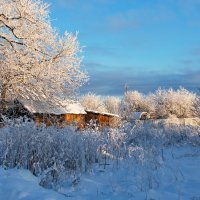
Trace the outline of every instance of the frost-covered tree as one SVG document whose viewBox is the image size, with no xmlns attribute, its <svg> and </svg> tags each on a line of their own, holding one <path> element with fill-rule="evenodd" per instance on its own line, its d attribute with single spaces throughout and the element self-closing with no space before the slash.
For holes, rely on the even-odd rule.
<svg viewBox="0 0 200 200">
<path fill-rule="evenodd" d="M 183 88 L 181 88 L 177 90 L 170 89 L 166 90 L 162 89 L 158 89 L 155 93 L 151 95 L 151 99 L 154 104 L 156 114 L 161 118 L 167 118 L 173 116 L 180 118 L 194 117 L 195 115 L 195 103 L 197 98 L 196 94 L 189 91 Z"/>
<path fill-rule="evenodd" d="M 196 117 L 200 117 L 200 96 L 197 96 L 194 104 L 194 114 Z"/>
<path fill-rule="evenodd" d="M 59 99 L 63 95 L 68 97 L 87 80 L 87 76 L 85 72 L 81 71 L 80 67 L 81 61 L 80 53 L 81 49 L 77 40 L 77 34 L 75 35 L 66 32 L 62 37 L 58 35 L 58 32 L 51 26 L 48 9 L 49 5 L 40 0 L 1 0 L 0 3 L 0 82 L 1 99 L 3 103 L 8 97 L 15 98 L 43 100 L 52 102 L 54 98 L 53 97 L 59 94 Z"/>
<path fill-rule="evenodd" d="M 108 97 L 104 100 L 104 102 L 106 109 L 109 113 L 118 114 L 119 114 L 120 99 L 118 97 L 110 96 Z"/>
<path fill-rule="evenodd" d="M 131 116 L 133 112 L 147 112 L 151 111 L 151 104 L 149 102 L 148 98 L 144 95 L 143 94 L 138 92 L 139 91 L 129 91 L 131 92 L 127 92 L 121 102 L 120 109 L 121 114 L 123 118 L 129 119 Z"/>
<path fill-rule="evenodd" d="M 102 112 L 107 112 L 107 111 L 102 98 L 101 97 L 97 95 L 92 93 L 89 93 L 85 95 L 80 98 L 80 103 L 86 108 L 84 109 L 90 110 Z"/>
</svg>

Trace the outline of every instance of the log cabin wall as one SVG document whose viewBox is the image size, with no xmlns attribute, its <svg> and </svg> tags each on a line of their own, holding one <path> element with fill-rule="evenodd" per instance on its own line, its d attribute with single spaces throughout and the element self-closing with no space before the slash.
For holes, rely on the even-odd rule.
<svg viewBox="0 0 200 200">
<path fill-rule="evenodd" d="M 71 125 L 75 124 L 76 125 L 81 129 L 83 129 L 85 126 L 85 114 L 65 114 L 63 115 L 65 120 L 64 121 L 68 124 L 66 125 Z"/>
<path fill-rule="evenodd" d="M 47 127 L 55 125 L 56 126 L 60 128 L 64 128 L 66 126 L 72 125 L 76 125 L 81 129 L 85 127 L 85 118 L 84 114 L 63 114 L 59 115 L 51 114 L 41 114 L 38 113 L 34 114 L 34 120 L 36 124 L 36 126 L 41 126 L 42 123 L 44 123 Z"/>
<path fill-rule="evenodd" d="M 87 112 L 87 114 L 63 114 L 59 115 L 51 114 L 38 114 L 40 113 L 34 114 L 34 120 L 36 124 L 36 126 L 41 126 L 42 123 L 44 123 L 47 127 L 50 126 L 54 125 L 60 128 L 64 128 L 66 126 L 72 125 L 76 125 L 81 129 L 83 129 L 90 126 L 91 122 L 91 121 L 95 122 L 97 126 L 102 128 L 105 127 L 113 127 L 113 128 L 118 126 L 118 117 L 106 114 L 97 113 L 93 112 Z"/>
<path fill-rule="evenodd" d="M 114 121 L 119 118 L 116 117 L 111 115 L 98 113 L 90 111 L 87 111 L 87 114 L 85 116 L 85 123 L 87 127 L 90 124 L 91 120 L 97 123 L 95 124 L 100 127 L 116 127 L 116 124 L 114 124 Z"/>
</svg>

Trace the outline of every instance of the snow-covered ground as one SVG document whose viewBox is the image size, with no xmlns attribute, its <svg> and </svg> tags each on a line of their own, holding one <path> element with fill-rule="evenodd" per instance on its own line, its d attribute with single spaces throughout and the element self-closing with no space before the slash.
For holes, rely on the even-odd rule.
<svg viewBox="0 0 200 200">
<path fill-rule="evenodd" d="M 78 185 L 70 190 L 68 186 L 64 187 L 62 192 L 67 194 L 73 199 L 81 200 L 88 199 L 86 200 L 101 199 L 101 200 L 108 199 L 117 200 L 140 199 L 153 199 L 151 200 L 166 199 L 166 200 L 173 199 L 200 199 L 200 172 L 199 168 L 200 164 L 200 149 L 198 148 L 186 146 L 187 147 L 177 147 L 166 149 L 163 153 L 163 160 L 160 160 L 158 165 L 154 167 L 148 167 L 148 162 L 137 164 L 133 162 L 131 163 L 121 163 L 119 168 L 108 167 L 108 165 L 104 171 L 103 165 L 101 169 L 97 167 L 92 174 L 82 176 Z"/>
<path fill-rule="evenodd" d="M 48 190 L 43 188 L 44 187 L 39 186 L 39 179 L 34 176 L 27 170 L 17 169 L 13 169 L 5 170 L 1 168 L 0 169 L 0 200 L 62 200 L 67 199 L 64 196 L 52 190 Z"/>
<path fill-rule="evenodd" d="M 123 161 L 119 161 L 118 165 L 108 165 L 104 166 L 94 165 L 93 170 L 89 173 L 81 176 L 72 183 L 71 181 L 67 181 L 58 189 L 58 193 L 51 190 L 45 189 L 39 186 L 39 178 L 34 177 L 29 171 L 14 169 L 8 170 L 0 169 L 0 200 L 61 200 L 65 199 L 88 200 L 93 200 L 97 199 L 102 200 L 110 200 L 147 199 L 151 200 L 166 199 L 178 200 L 183 199 L 196 200 L 200 200 L 200 172 L 199 168 L 200 164 L 200 148 L 188 145 L 183 146 L 175 146 L 164 149 L 161 156 L 152 165 L 151 160 L 136 162 L 135 160 Z"/>
</svg>

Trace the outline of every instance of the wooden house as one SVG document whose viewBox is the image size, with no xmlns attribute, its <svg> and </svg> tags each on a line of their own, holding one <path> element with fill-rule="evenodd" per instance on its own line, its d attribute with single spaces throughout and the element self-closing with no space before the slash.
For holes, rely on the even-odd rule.
<svg viewBox="0 0 200 200">
<path fill-rule="evenodd" d="M 71 111 L 67 111 L 64 113 L 38 113 L 34 113 L 34 120 L 37 126 L 39 126 L 43 123 L 47 126 L 57 125 L 55 126 L 62 128 L 69 125 L 74 125 L 81 129 L 94 127 L 104 128 L 105 127 L 118 127 L 119 117 L 120 116 L 108 113 L 102 113 L 95 111 L 88 111 L 82 110 L 78 113 L 72 110 Z"/>
<path fill-rule="evenodd" d="M 56 106 L 48 105 L 43 102 L 39 102 L 33 101 L 35 102 L 28 101 L 30 102 L 25 102 L 23 103 L 24 107 L 28 110 L 33 114 L 33 118 L 37 126 L 41 126 L 39 125 L 44 124 L 48 127 L 54 125 L 58 127 L 62 128 L 69 125 L 75 125 L 81 129 L 85 127 L 85 117 L 86 113 L 84 109 L 79 103 L 72 101 L 66 101 L 61 103 L 63 104 L 54 105 Z"/>
<path fill-rule="evenodd" d="M 102 128 L 103 127 L 117 127 L 119 124 L 120 117 L 118 115 L 104 112 L 100 112 L 91 110 L 86 110 L 85 121 L 86 126 L 88 126 L 92 123 L 95 123 L 95 125 Z"/>
<path fill-rule="evenodd" d="M 114 114 L 89 110 L 85 110 L 81 104 L 77 102 L 67 100 L 59 104 L 53 106 L 48 104 L 44 102 L 36 101 L 18 101 L 10 106 L 7 111 L 7 115 L 13 118 L 23 117 L 27 117 L 34 121 L 37 126 L 41 126 L 43 123 L 46 127 L 51 126 L 56 126 L 60 128 L 71 125 L 75 125 L 80 129 L 91 127 L 97 127 L 101 128 L 108 127 L 117 127 L 119 124 L 119 116 Z"/>
</svg>

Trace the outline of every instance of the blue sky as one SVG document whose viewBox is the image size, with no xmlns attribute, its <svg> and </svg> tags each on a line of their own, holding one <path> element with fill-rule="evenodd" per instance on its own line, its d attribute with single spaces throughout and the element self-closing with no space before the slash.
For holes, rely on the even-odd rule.
<svg viewBox="0 0 200 200">
<path fill-rule="evenodd" d="M 170 87 L 176 88 L 183 86 L 190 90 L 197 91 L 196 88 L 200 87 L 200 0 L 47 0 L 50 5 L 52 24 L 62 33 L 66 30 L 69 32 L 74 32 L 79 31 L 79 40 L 84 49 L 83 55 L 84 57 L 83 68 L 87 70 L 90 76 L 90 80 L 88 84 L 80 90 L 84 93 L 90 91 L 102 95 L 122 95 L 124 90 L 124 84 L 128 85 L 129 90 L 138 90 L 145 93 L 153 91 L 159 87 L 169 88 Z"/>
</svg>

